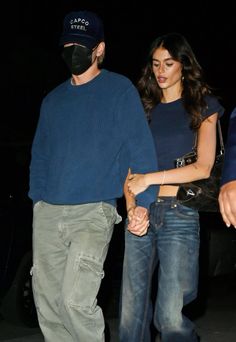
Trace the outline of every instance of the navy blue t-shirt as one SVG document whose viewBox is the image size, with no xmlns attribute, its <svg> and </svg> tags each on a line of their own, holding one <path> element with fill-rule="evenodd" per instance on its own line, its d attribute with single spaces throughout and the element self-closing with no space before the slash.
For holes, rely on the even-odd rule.
<svg viewBox="0 0 236 342">
<path fill-rule="evenodd" d="M 181 99 L 168 103 L 160 103 L 152 109 L 150 126 L 155 143 L 158 160 L 159 170 L 165 170 L 174 168 L 175 166 L 174 160 L 191 151 L 194 144 L 194 139 L 195 135 L 193 130 L 190 127 L 191 116 L 186 112 Z M 203 120 L 213 114 L 217 112 L 220 118 L 223 115 L 224 109 L 217 99 L 212 96 L 206 96 L 207 109 L 202 114 Z"/>
</svg>

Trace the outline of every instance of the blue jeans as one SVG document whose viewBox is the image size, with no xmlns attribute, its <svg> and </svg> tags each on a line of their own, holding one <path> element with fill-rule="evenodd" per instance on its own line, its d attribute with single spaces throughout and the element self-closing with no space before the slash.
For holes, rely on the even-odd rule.
<svg viewBox="0 0 236 342">
<path fill-rule="evenodd" d="M 178 204 L 175 197 L 162 197 L 150 206 L 150 226 L 147 234 L 142 237 L 135 236 L 126 230 L 125 235 L 125 249 L 122 286 L 120 316 L 120 328 L 119 333 L 121 342 L 151 342 L 150 329 L 152 318 L 155 326 L 161 335 L 161 342 L 190 342 L 197 341 L 197 336 L 194 329 L 194 324 L 186 317 L 182 313 L 183 306 L 196 299 L 198 284 L 199 236 L 199 217 L 198 212 Z M 153 271 L 158 262 L 158 271 L 157 292 L 154 307 L 152 309 L 151 290 Z"/>
<path fill-rule="evenodd" d="M 33 292 L 40 326 L 46 342 L 104 342 L 104 320 L 102 310 L 97 304 L 97 296 L 104 273 L 103 267 L 115 223 L 119 223 L 121 219 L 114 206 L 103 202 L 78 205 L 53 205 L 40 201 L 34 205 L 33 234 L 33 266 L 32 271 L 33 279 Z"/>
</svg>

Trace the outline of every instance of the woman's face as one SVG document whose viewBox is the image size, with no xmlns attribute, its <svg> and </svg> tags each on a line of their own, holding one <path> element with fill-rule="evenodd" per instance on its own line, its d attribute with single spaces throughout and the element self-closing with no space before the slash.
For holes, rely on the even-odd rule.
<svg viewBox="0 0 236 342">
<path fill-rule="evenodd" d="M 152 63 L 152 69 L 159 87 L 164 90 L 165 89 L 170 89 L 172 88 L 176 90 L 177 89 L 181 90 L 182 86 L 182 64 L 179 62 L 173 59 L 169 53 L 165 48 L 161 47 L 157 48 L 153 54 Z"/>
</svg>

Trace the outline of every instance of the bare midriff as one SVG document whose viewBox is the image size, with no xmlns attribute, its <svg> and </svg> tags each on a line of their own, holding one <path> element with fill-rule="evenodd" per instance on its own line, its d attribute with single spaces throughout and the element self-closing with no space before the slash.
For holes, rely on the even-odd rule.
<svg viewBox="0 0 236 342">
<path fill-rule="evenodd" d="M 166 185 L 162 185 L 161 187 L 160 185 L 160 189 L 158 195 L 159 196 L 168 196 L 172 197 L 176 196 L 179 186 Z"/>
</svg>

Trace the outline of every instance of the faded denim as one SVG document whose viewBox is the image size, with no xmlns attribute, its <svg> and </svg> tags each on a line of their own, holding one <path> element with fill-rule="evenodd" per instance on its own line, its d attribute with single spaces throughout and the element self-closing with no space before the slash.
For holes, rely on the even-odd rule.
<svg viewBox="0 0 236 342">
<path fill-rule="evenodd" d="M 120 342 L 151 342 L 150 327 L 152 317 L 156 329 L 161 333 L 161 342 L 194 342 L 198 340 L 194 328 L 194 324 L 186 317 L 182 313 L 183 306 L 194 300 L 197 296 L 199 259 L 199 212 L 178 204 L 175 197 L 162 197 L 150 206 L 150 226 L 147 234 L 142 237 L 135 236 L 126 230 L 125 235 L 125 249 L 123 273 L 120 320 Z M 158 278 L 155 282 L 158 286 L 154 308 L 152 308 L 150 289 L 154 267 L 158 264 Z"/>
<path fill-rule="evenodd" d="M 104 320 L 102 310 L 97 304 L 97 296 L 104 273 L 103 267 L 115 223 L 119 223 L 121 219 L 114 206 L 103 202 L 79 205 L 53 205 L 40 201 L 34 207 L 33 232 L 33 265 L 32 272 L 33 292 L 40 326 L 46 342 L 104 342 Z"/>
</svg>

